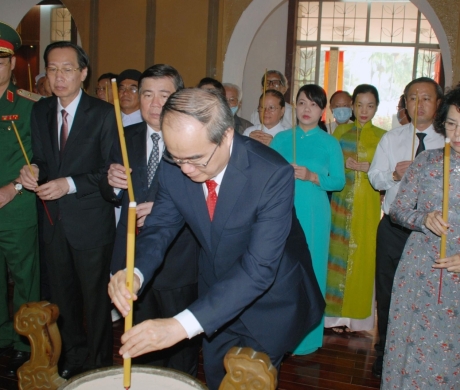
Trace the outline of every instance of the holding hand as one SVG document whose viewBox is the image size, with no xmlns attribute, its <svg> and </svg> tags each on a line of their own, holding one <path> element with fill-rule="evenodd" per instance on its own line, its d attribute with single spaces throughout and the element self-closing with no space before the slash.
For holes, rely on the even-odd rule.
<svg viewBox="0 0 460 390">
<path fill-rule="evenodd" d="M 154 202 L 146 202 L 137 205 L 136 210 L 137 222 L 137 226 L 138 228 L 143 227 L 145 220 L 146 216 L 150 214 L 153 206 Z"/>
<path fill-rule="evenodd" d="M 303 166 L 299 166 L 295 164 L 290 164 L 294 167 L 295 177 L 297 179 L 299 179 L 305 181 L 309 181 L 319 185 L 319 182 L 318 175 L 312 172 L 307 168 Z"/>
<path fill-rule="evenodd" d="M 39 175 L 39 169 L 36 165 L 31 165 L 32 170 L 35 174 L 32 174 L 28 165 L 25 165 L 21 168 L 20 173 L 20 180 L 23 187 L 29 190 L 34 191 L 36 188 Z"/>
<path fill-rule="evenodd" d="M 357 171 L 361 171 L 365 173 L 369 172 L 370 164 L 369 162 L 358 162 L 354 159 L 350 157 L 348 158 L 347 158 L 345 166 L 346 166 L 346 168 Z"/>
<path fill-rule="evenodd" d="M 135 357 L 153 351 L 164 349 L 176 344 L 182 340 L 188 337 L 186 331 L 176 319 L 172 318 L 147 320 L 135 326 L 123 335 L 121 339 L 122 346 L 119 352 L 125 359 Z"/>
<path fill-rule="evenodd" d="M 266 145 L 267 146 L 269 146 L 274 137 L 269 134 L 265 133 L 261 130 L 255 130 L 250 133 L 249 137 L 254 139 Z"/>
<path fill-rule="evenodd" d="M 395 170 L 393 173 L 393 177 L 395 181 L 400 181 L 404 175 L 407 169 L 410 165 L 413 162 L 411 161 L 401 161 L 396 164 Z"/>
<path fill-rule="evenodd" d="M 447 234 L 449 225 L 444 221 L 442 217 L 442 213 L 439 211 L 435 211 L 431 212 L 426 215 L 424 223 L 427 228 L 435 234 L 439 236 L 443 234 Z"/>
<path fill-rule="evenodd" d="M 117 308 L 124 317 L 126 317 L 131 308 L 130 307 L 129 300 L 131 297 L 130 293 L 126 285 L 126 270 L 122 270 L 113 275 L 108 285 L 108 293 L 112 301 Z M 138 300 L 136 294 L 139 290 L 140 286 L 140 281 L 138 276 L 134 273 L 133 290 L 132 301 Z"/>
<path fill-rule="evenodd" d="M 34 189 L 40 199 L 45 200 L 53 200 L 58 199 L 62 197 L 67 194 L 69 190 L 69 186 L 68 182 L 66 178 L 60 178 L 53 180 L 42 185 Z"/>
<path fill-rule="evenodd" d="M 115 188 L 126 189 L 128 188 L 128 185 L 126 171 L 125 167 L 123 165 L 114 163 L 110 165 L 110 167 L 108 171 L 108 182 L 111 186 Z M 132 172 L 132 169 L 129 170 Z"/>
<path fill-rule="evenodd" d="M 447 271 L 456 273 L 460 272 L 460 254 L 456 254 L 456 255 L 442 259 L 436 260 L 436 264 L 432 266 L 433 268 L 442 269 L 447 269 Z"/>
</svg>

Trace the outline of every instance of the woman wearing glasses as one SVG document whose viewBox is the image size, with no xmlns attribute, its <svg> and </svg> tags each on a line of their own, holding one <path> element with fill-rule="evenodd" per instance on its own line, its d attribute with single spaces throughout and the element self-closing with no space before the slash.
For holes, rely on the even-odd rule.
<svg viewBox="0 0 460 390">
<path fill-rule="evenodd" d="M 376 239 L 377 228 L 381 217 L 380 204 L 380 193 L 371 186 L 367 174 L 378 144 L 385 131 L 373 125 L 372 120 L 376 113 L 379 103 L 378 91 L 373 85 L 361 84 L 356 87 L 352 95 L 352 107 L 356 120 L 352 123 L 338 126 L 333 135 L 340 143 L 344 157 L 346 184 L 342 191 L 333 193 L 331 198 L 332 220 L 326 293 L 326 312 L 325 327 L 331 327 L 337 333 L 355 331 L 372 330 L 374 326 L 374 294 Z"/>
<path fill-rule="evenodd" d="M 313 263 L 314 272 L 323 295 L 325 294 L 328 251 L 331 221 L 331 211 L 327 191 L 339 191 L 343 188 L 345 181 L 342 151 L 337 140 L 323 130 L 321 119 L 327 104 L 326 92 L 318 85 L 308 84 L 299 89 L 296 100 L 296 114 L 298 121 L 298 125 L 295 130 L 295 143 L 292 129 L 281 132 L 274 139 L 270 146 L 276 150 L 292 164 L 295 174 L 295 206 L 298 218 L 306 236 Z M 294 351 L 295 355 L 305 355 L 313 352 L 322 346 L 324 327 L 323 320 L 315 328 L 310 331 Z M 293 151 L 295 146 L 295 158 Z"/>
<path fill-rule="evenodd" d="M 286 129 L 281 123 L 285 110 L 285 100 L 283 95 L 279 91 L 270 89 L 265 92 L 265 100 L 263 94 L 260 96 L 258 109 L 260 120 L 263 126 L 259 124 L 249 127 L 244 131 L 243 135 L 253 138 L 263 143 L 268 146 L 276 134 Z"/>
<path fill-rule="evenodd" d="M 460 85 L 444 97 L 434 122 L 435 131 L 450 139 L 451 146 L 448 225 L 443 221 L 441 214 L 443 199 L 443 162 L 444 148 L 428 150 L 419 154 L 402 179 L 398 193 L 390 209 L 390 216 L 393 221 L 413 231 L 408 239 L 396 273 L 391 303 L 382 377 L 382 389 L 432 388 L 441 389 L 458 389 L 460 369 L 460 332 L 459 328 L 460 292 L 460 214 L 460 199 L 458 195 L 460 191 Z M 446 234 L 446 259 L 440 259 L 440 238 L 441 234 Z"/>
</svg>

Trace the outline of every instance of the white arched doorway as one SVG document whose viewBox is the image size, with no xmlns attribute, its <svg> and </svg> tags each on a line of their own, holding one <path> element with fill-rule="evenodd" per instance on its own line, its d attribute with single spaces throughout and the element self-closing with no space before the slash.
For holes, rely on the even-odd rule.
<svg viewBox="0 0 460 390">
<path fill-rule="evenodd" d="M 256 70 L 250 65 L 254 58 L 264 58 L 270 50 L 270 42 L 262 43 L 264 38 L 259 39 L 260 32 L 266 27 L 267 22 L 275 11 L 286 17 L 281 24 L 277 22 L 275 34 L 286 37 L 287 29 L 287 0 L 253 0 L 242 14 L 234 30 L 228 45 L 223 66 L 223 82 L 231 82 L 243 86 L 243 105 L 240 115 L 247 118 L 254 107 L 257 97 L 260 93 L 260 78 L 265 66 L 270 68 L 268 64 Z M 427 0 L 410 0 L 422 12 L 430 23 L 437 36 L 442 54 L 446 86 L 451 86 L 453 77 L 452 57 L 446 34 L 438 17 Z M 283 71 L 285 67 L 285 53 L 276 52 L 270 55 L 277 55 L 279 64 L 276 68 Z M 254 47 L 254 39 L 258 38 L 258 47 Z M 284 15 L 281 9 L 285 9 Z"/>
</svg>

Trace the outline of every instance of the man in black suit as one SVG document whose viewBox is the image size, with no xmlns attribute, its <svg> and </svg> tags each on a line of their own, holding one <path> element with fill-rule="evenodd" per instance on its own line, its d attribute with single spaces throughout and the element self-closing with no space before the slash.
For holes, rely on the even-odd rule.
<svg viewBox="0 0 460 390">
<path fill-rule="evenodd" d="M 158 188 L 158 177 L 155 173 L 163 153 L 164 145 L 160 128 L 160 118 L 161 110 L 168 97 L 177 90 L 184 89 L 184 82 L 176 69 L 168 65 L 158 64 L 147 69 L 139 78 L 140 108 L 144 121 L 125 128 L 125 138 L 130 166 L 132 170 L 132 180 L 137 207 L 137 228 L 142 230 L 146 216 L 150 214 Z M 199 245 L 188 227 L 184 226 L 167 251 L 163 265 L 156 273 L 135 305 L 134 314 L 134 323 L 140 323 L 151 318 L 169 318 L 187 308 L 197 297 L 197 266 L 199 251 Z M 117 229 L 111 268 L 112 275 L 125 268 L 126 260 L 127 217 L 129 201 L 127 192 L 115 194 L 114 190 L 127 189 L 127 182 L 120 149 L 119 142 L 115 142 L 111 155 L 111 163 L 107 176 L 102 178 L 101 189 L 104 196 L 113 201 L 122 195 L 122 210 Z M 185 340 L 177 346 L 138 357 L 137 363 L 163 366 L 186 372 L 193 376 L 197 374 L 200 343 L 198 339 Z"/>
<path fill-rule="evenodd" d="M 204 332 L 203 353 L 206 381 L 211 390 L 217 389 L 224 375 L 223 356 L 233 346 L 248 346 L 267 354 L 278 369 L 285 352 L 294 349 L 310 328 L 315 326 L 323 315 L 324 302 L 313 271 L 306 240 L 293 208 L 294 170 L 278 153 L 256 141 L 238 134 L 234 131 L 232 114 L 224 96 L 200 89 L 184 89 L 171 95 L 163 108 L 161 122 L 163 137 L 167 149 L 159 168 L 159 188 L 151 214 L 147 216 L 136 245 L 136 265 L 138 271 L 134 284 L 136 294 L 150 280 L 162 262 L 165 250 L 185 223 L 189 225 L 201 245 L 199 264 L 199 298 L 185 310 L 172 318 L 144 321 L 123 335 L 121 353 L 125 357 L 133 357 L 149 351 L 165 348 Z M 114 303 L 125 316 L 129 310 L 125 271 L 120 271 L 111 278 L 109 293 Z"/>
<path fill-rule="evenodd" d="M 37 102 L 32 109 L 31 122 L 34 178 L 26 165 L 21 170 L 21 180 L 25 188 L 35 191 L 40 198 L 45 199 L 53 224 L 46 217 L 43 222 L 44 248 L 50 281 L 51 301 L 57 304 L 60 311 L 59 324 L 63 345 L 60 366 L 60 376 L 67 378 L 83 370 L 112 365 L 112 330 L 110 312 L 110 300 L 102 284 L 109 281 L 110 263 L 115 232 L 113 205 L 102 198 L 98 185 L 108 163 L 109 154 L 116 135 L 116 125 L 113 105 L 89 96 L 81 90 L 81 84 L 87 76 L 89 60 L 82 48 L 69 42 L 54 42 L 47 47 L 44 54 L 47 76 L 55 96 Z M 84 328 L 84 317 L 87 333 Z"/>
</svg>

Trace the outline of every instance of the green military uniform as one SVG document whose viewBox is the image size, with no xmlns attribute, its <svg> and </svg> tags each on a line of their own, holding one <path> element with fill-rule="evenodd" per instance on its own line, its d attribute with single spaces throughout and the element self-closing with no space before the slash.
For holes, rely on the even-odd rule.
<svg viewBox="0 0 460 390">
<path fill-rule="evenodd" d="M 16 191 L 14 198 L 0 209 L 0 347 L 11 345 L 18 351 L 26 351 L 30 350 L 27 340 L 14 333 L 13 324 L 9 317 L 7 296 L 8 278 L 7 269 L 9 269 L 14 282 L 14 291 L 13 308 L 15 314 L 23 303 L 39 300 L 39 271 L 37 225 L 36 195 L 26 190 L 18 191 L 12 183 L 19 177 L 20 170 L 26 163 L 12 125 L 13 120 L 15 123 L 27 154 L 31 158 L 31 144 L 30 117 L 32 106 L 38 95 L 17 89 L 11 82 L 0 98 L 0 188 Z M 3 40 L 8 39 L 3 29 L 5 25 L 0 22 L 0 46 Z M 0 49 L 0 60 L 7 55 Z"/>
</svg>

